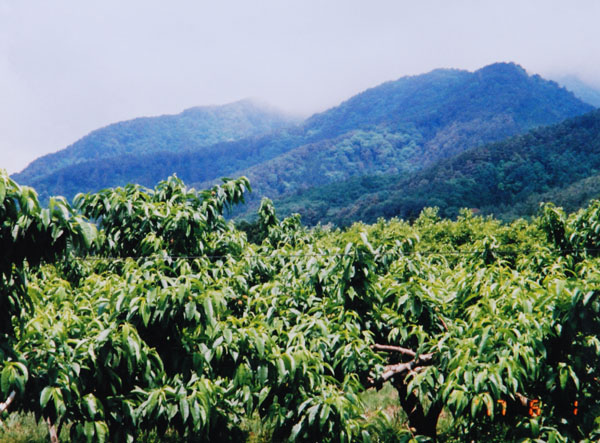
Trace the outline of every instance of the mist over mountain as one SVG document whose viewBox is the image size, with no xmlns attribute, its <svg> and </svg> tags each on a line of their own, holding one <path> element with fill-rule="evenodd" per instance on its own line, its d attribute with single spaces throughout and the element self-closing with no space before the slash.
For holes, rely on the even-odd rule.
<svg viewBox="0 0 600 443">
<path fill-rule="evenodd" d="M 579 79 L 579 77 L 572 75 L 555 78 L 557 82 L 569 90 L 573 92 L 575 96 L 597 108 L 600 107 L 600 89 L 593 87 Z"/>
<path fill-rule="evenodd" d="M 324 112 L 315 115 L 296 125 L 284 117 L 243 103 L 214 108 L 199 108 L 200 123 L 196 123 L 194 111 L 187 111 L 179 115 L 136 120 L 120 123 L 95 131 L 63 151 L 40 159 L 14 177 L 18 182 L 34 186 L 42 197 L 59 194 L 71 199 L 76 193 L 95 191 L 102 188 L 134 183 L 150 186 L 174 173 L 191 185 L 203 187 L 219 181 L 220 177 L 248 175 L 254 190 L 250 200 L 255 202 L 264 195 L 274 198 L 355 177 L 377 174 L 409 174 L 487 142 L 501 140 L 539 126 L 549 125 L 594 109 L 556 83 L 528 73 L 521 67 L 512 63 L 497 63 L 472 72 L 453 69 L 438 69 L 426 74 L 401 78 L 367 90 Z"/>
<path fill-rule="evenodd" d="M 41 157 L 33 162 L 21 172 L 13 175 L 17 180 L 28 183 L 66 167 L 92 161 L 101 161 L 122 156 L 139 156 L 162 152 L 179 152 L 194 151 L 217 143 L 237 140 L 261 134 L 298 123 L 298 119 L 252 100 L 242 100 L 237 102 L 220 106 L 207 106 L 190 108 L 176 115 L 168 115 L 138 118 L 113 124 L 92 132 L 61 151 Z"/>
</svg>

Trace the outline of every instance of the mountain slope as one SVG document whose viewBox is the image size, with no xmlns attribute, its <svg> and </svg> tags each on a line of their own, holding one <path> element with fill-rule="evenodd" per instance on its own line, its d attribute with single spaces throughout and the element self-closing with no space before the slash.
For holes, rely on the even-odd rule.
<svg viewBox="0 0 600 443">
<path fill-rule="evenodd" d="M 193 186 L 203 187 L 224 176 L 248 175 L 255 191 L 254 200 L 263 195 L 275 197 L 288 193 L 357 176 L 370 174 L 411 173 L 435 162 L 486 142 L 500 140 L 538 126 L 559 122 L 569 117 L 587 112 L 593 108 L 553 82 L 529 75 L 520 66 L 510 63 L 497 63 L 474 72 L 442 69 L 418 76 L 406 77 L 370 89 L 325 112 L 315 115 L 296 127 L 273 131 L 266 135 L 222 143 L 182 152 L 180 145 L 171 146 L 171 151 L 149 152 L 136 149 L 108 158 L 87 157 L 78 163 L 55 169 L 47 174 L 14 176 L 17 180 L 35 187 L 42 195 L 63 194 L 69 198 L 79 191 L 88 191 L 133 182 L 150 186 L 174 172 Z M 98 142 L 94 149 L 103 152 L 108 149 Z"/>
<path fill-rule="evenodd" d="M 600 90 L 587 84 L 575 76 L 564 76 L 556 79 L 556 81 L 567 89 L 573 92 L 575 96 L 588 103 L 596 107 L 600 107 Z"/>
<path fill-rule="evenodd" d="M 300 146 L 271 160 L 232 174 L 248 176 L 257 194 L 274 197 L 298 190 L 367 174 L 410 173 L 475 146 L 525 132 L 535 127 L 559 122 L 569 117 L 582 114 L 593 109 L 553 82 L 545 80 L 536 75 L 530 76 L 518 64 L 498 63 L 473 72 L 454 70 L 435 70 L 428 74 L 400 79 L 363 92 L 329 111 L 311 117 L 304 125 L 309 134 L 329 137 L 324 141 Z"/>
<path fill-rule="evenodd" d="M 179 152 L 199 149 L 221 142 L 231 141 L 267 133 L 297 123 L 297 119 L 293 119 L 277 111 L 249 100 L 243 100 L 226 105 L 189 108 L 178 115 L 167 115 L 156 117 L 147 117 L 116 123 L 94 131 L 63 150 L 37 159 L 21 172 L 12 176 L 17 180 L 24 183 L 29 183 L 66 167 L 85 162 L 115 158 L 121 155 L 142 155 L 160 152 Z"/>
<path fill-rule="evenodd" d="M 380 217 L 414 218 L 426 206 L 439 206 L 441 215 L 453 217 L 463 206 L 480 212 L 510 218 L 534 214 L 541 201 L 555 201 L 560 204 L 566 204 L 571 211 L 600 194 L 600 109 L 546 128 L 539 128 L 521 136 L 471 149 L 450 159 L 443 160 L 423 170 L 407 176 L 393 175 L 357 178 L 300 193 L 281 201 L 277 208 L 284 213 L 299 211 L 309 223 L 334 221 L 345 225 L 357 220 L 371 222 Z"/>
<path fill-rule="evenodd" d="M 326 133 L 331 137 L 352 129 L 372 127 L 384 124 L 400 130 L 408 125 L 414 125 L 428 138 L 440 128 L 457 121 L 462 122 L 480 119 L 484 116 L 513 115 L 515 124 L 522 129 L 563 119 L 564 114 L 577 114 L 582 108 L 581 102 L 554 82 L 546 80 L 537 75 L 530 76 L 521 66 L 513 63 L 497 63 L 483 67 L 475 72 L 453 69 L 438 69 L 426 74 L 406 77 L 367 90 L 353 97 L 337 107 L 308 119 L 306 125 L 309 129 Z M 589 111 L 590 106 L 583 106 Z"/>
<path fill-rule="evenodd" d="M 282 150 L 290 146 L 298 145 L 299 138 L 294 129 L 290 131 L 281 129 L 269 135 L 231 142 L 218 143 L 195 151 L 187 151 L 176 153 L 162 151 L 149 154 L 128 154 L 100 160 L 86 161 L 63 168 L 46 175 L 36 177 L 24 183 L 35 188 L 42 200 L 54 195 L 63 195 L 70 199 L 79 192 L 92 192 L 104 188 L 134 183 L 149 187 L 175 173 L 189 185 L 193 186 L 195 181 L 209 181 L 217 177 L 224 177 L 249 164 L 259 163 L 275 156 Z"/>
</svg>

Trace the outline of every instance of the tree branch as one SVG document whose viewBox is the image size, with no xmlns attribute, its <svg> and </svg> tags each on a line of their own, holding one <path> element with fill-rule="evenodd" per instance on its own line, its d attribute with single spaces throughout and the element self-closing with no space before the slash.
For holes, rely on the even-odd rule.
<svg viewBox="0 0 600 443">
<path fill-rule="evenodd" d="M 517 400 L 523 407 L 527 408 L 531 400 L 525 396 L 517 392 L 517 393 L 514 394 Z"/>
<path fill-rule="evenodd" d="M 400 363 L 386 366 L 384 371 L 381 376 L 381 380 L 384 382 L 397 374 L 401 374 L 405 372 L 409 372 L 430 364 L 433 357 L 433 353 L 429 353 L 427 354 L 423 354 L 407 363 Z"/>
<path fill-rule="evenodd" d="M 397 352 L 402 354 L 404 355 L 408 355 L 412 357 L 416 357 L 416 352 L 410 349 L 401 347 L 400 346 L 386 345 L 378 344 L 374 344 L 370 346 L 372 349 L 377 350 Z"/>
<path fill-rule="evenodd" d="M 431 365 L 434 353 L 429 353 L 427 354 L 422 354 L 408 362 L 399 363 L 385 366 L 384 371 L 378 379 L 368 378 L 369 386 L 381 385 L 396 375 L 402 374 L 406 372 L 419 371 L 423 369 L 423 367 Z M 394 348 L 404 349 L 405 348 L 393 347 Z M 379 345 L 383 347 L 388 345 Z M 407 351 L 414 352 L 409 350 Z"/>
<path fill-rule="evenodd" d="M 7 410 L 10 405 L 13 401 L 16 395 L 16 392 L 13 390 L 10 394 L 6 401 L 2 403 L 0 403 L 0 413 L 2 413 L 6 410 Z"/>
</svg>

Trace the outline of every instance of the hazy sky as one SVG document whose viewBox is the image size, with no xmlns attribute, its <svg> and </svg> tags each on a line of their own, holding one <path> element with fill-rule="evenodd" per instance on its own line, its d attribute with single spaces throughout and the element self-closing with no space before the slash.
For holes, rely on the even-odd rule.
<svg viewBox="0 0 600 443">
<path fill-rule="evenodd" d="M 98 0 L 0 0 L 0 167 L 16 173 L 40 155 L 62 149 L 96 128 L 128 118 L 179 112 L 188 107 L 211 104 L 222 104 L 249 97 L 259 98 L 286 111 L 307 114 L 330 107 L 364 89 L 406 75 L 420 74 L 442 66 L 473 70 L 496 61 L 516 61 L 530 72 L 548 76 L 574 74 L 600 89 L 600 0 L 505 0 L 501 1 L 423 0 L 217 0 L 206 1 Z"/>
</svg>

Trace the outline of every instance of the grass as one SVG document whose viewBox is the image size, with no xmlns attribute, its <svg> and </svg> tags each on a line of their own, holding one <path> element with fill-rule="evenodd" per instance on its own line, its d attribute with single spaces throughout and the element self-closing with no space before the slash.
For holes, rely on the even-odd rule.
<svg viewBox="0 0 600 443">
<path fill-rule="evenodd" d="M 369 415 L 377 412 L 375 411 L 399 408 L 398 397 L 397 391 L 389 382 L 384 384 L 380 390 L 370 389 L 361 394 L 361 399 L 366 407 L 366 414 Z"/>
<path fill-rule="evenodd" d="M 25 413 L 11 413 L 7 418 L 3 420 L 0 429 L 0 441 L 4 443 L 47 443 L 49 440 L 47 425 L 41 420 L 37 421 L 33 413 L 23 414 Z"/>
<path fill-rule="evenodd" d="M 380 390 L 370 389 L 361 394 L 361 399 L 365 406 L 365 418 L 372 434 L 372 438 L 374 442 L 388 443 L 407 441 L 406 436 L 410 434 L 407 417 L 405 413 L 400 406 L 397 391 L 390 383 L 385 383 Z"/>
<path fill-rule="evenodd" d="M 399 404 L 397 390 L 387 382 L 380 390 L 370 389 L 361 394 L 361 399 L 365 407 L 365 419 L 373 437 L 373 442 L 388 443 L 405 441 L 409 429 L 406 415 Z M 0 443 L 45 443 L 49 441 L 48 428 L 42 420 L 37 421 L 32 413 L 10 413 L 0 426 Z M 242 427 L 247 434 L 246 443 L 268 443 L 272 441 L 272 427 L 256 414 L 246 419 Z M 175 443 L 191 441 L 189 437 L 182 437 L 172 430 L 163 435 L 158 435 L 157 431 L 141 431 L 135 439 L 147 443 Z M 60 441 L 70 442 L 68 425 L 60 434 Z M 455 441 L 451 436 L 447 435 L 446 441 Z"/>
</svg>

